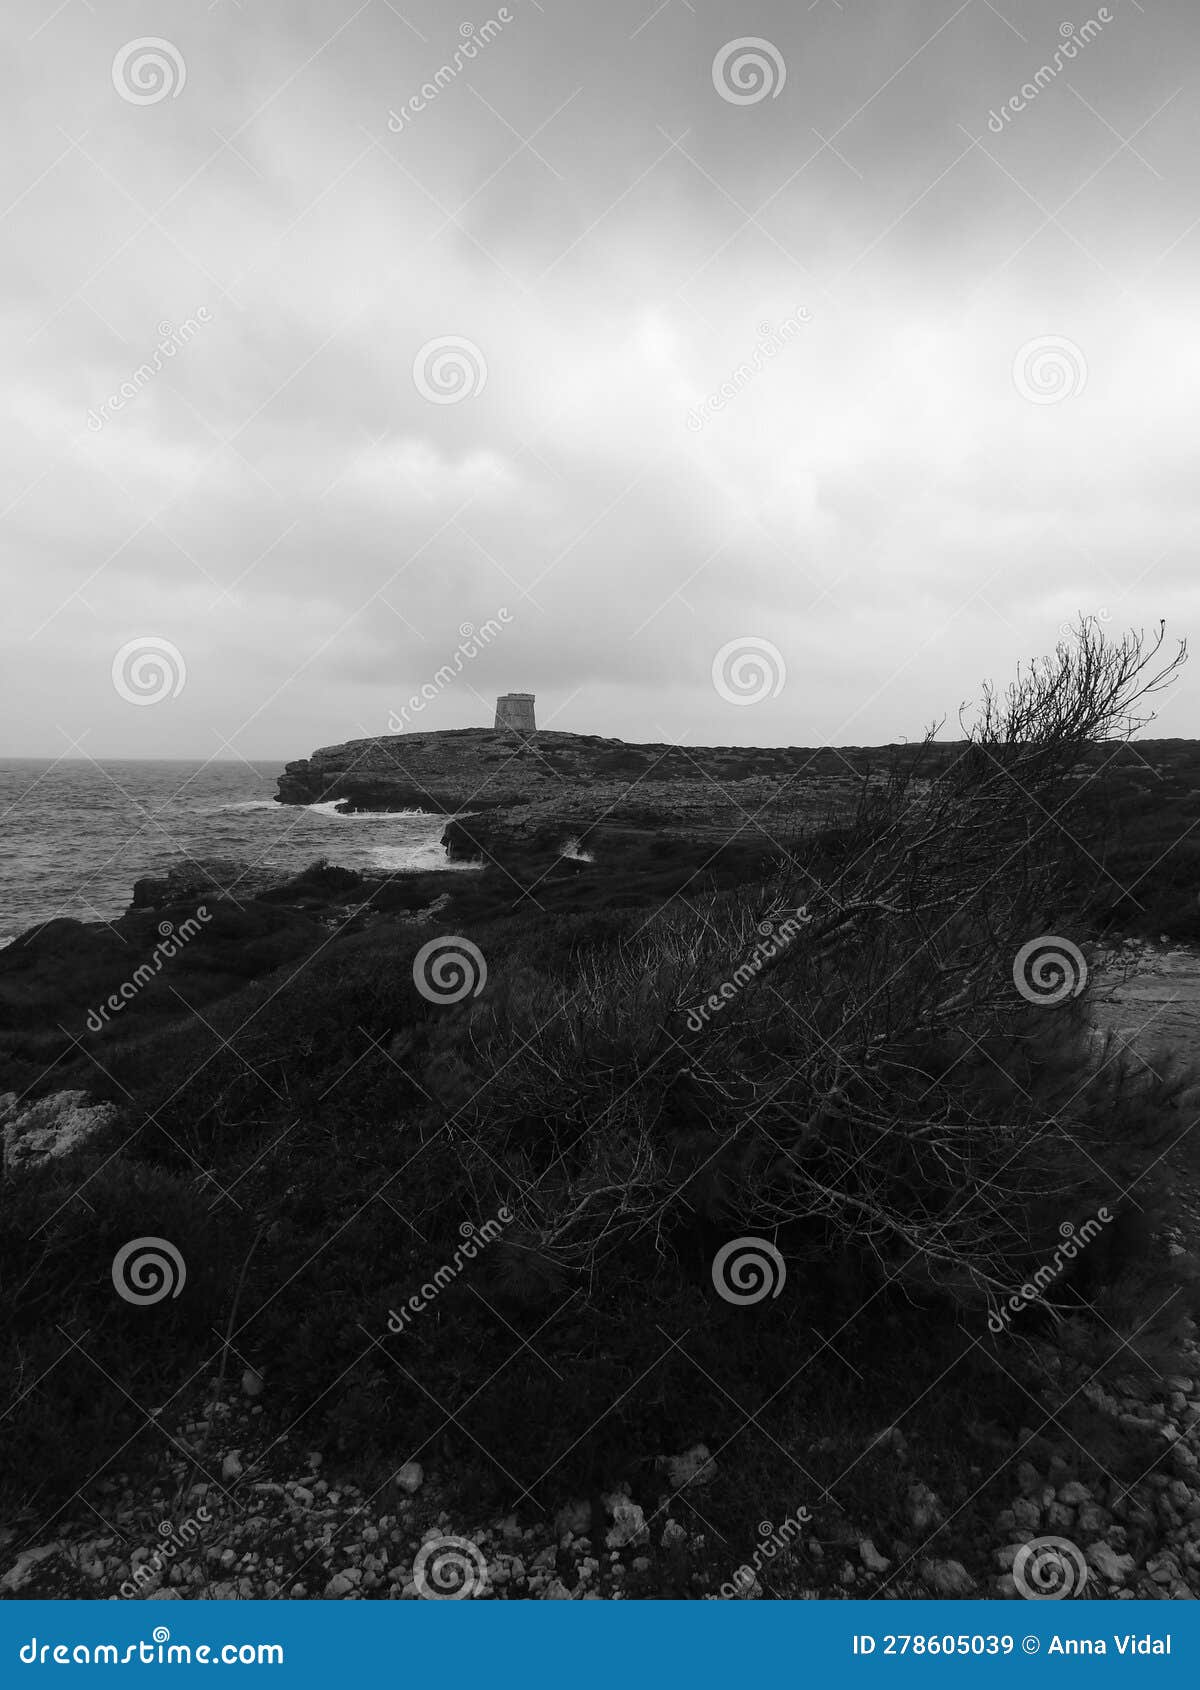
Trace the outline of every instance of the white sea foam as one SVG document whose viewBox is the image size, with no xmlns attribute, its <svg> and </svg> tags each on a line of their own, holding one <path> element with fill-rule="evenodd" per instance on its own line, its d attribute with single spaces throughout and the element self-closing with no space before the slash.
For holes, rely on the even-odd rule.
<svg viewBox="0 0 1200 1690">
<path fill-rule="evenodd" d="M 370 851 L 372 865 L 387 872 L 432 870 L 447 871 L 477 871 L 482 869 L 483 861 L 463 861 L 449 860 L 439 842 L 415 842 L 409 845 L 376 847 Z"/>
<path fill-rule="evenodd" d="M 302 806 L 307 813 L 315 813 L 341 821 L 381 823 L 415 819 L 442 822 L 450 820 L 437 812 L 431 812 L 418 809 L 407 809 L 387 812 L 365 811 L 347 813 L 338 807 L 345 800 L 333 800 Z"/>
</svg>

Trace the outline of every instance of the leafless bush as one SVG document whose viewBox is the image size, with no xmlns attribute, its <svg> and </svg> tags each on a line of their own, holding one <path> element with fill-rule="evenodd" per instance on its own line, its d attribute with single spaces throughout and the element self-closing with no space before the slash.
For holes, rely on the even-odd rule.
<svg viewBox="0 0 1200 1690">
<path fill-rule="evenodd" d="M 563 983 L 533 977 L 471 1026 L 468 1097 L 454 1117 L 488 1161 L 487 1182 L 531 1220 L 530 1249 L 588 1283 L 620 1273 L 639 1243 L 666 1253 L 686 1216 L 702 1214 L 773 1237 L 791 1258 L 854 1257 L 879 1278 L 975 1296 L 1012 1283 L 1013 1263 L 1033 1246 L 1034 1214 L 1050 1199 L 1068 1216 L 1104 1166 L 1118 1132 L 1112 1088 L 1086 1035 L 1083 985 L 1050 1007 L 1029 1000 L 1013 977 L 1023 942 L 1062 929 L 1069 868 L 1080 850 L 1070 831 L 1081 757 L 1091 745 L 1129 735 L 1186 655 L 1161 660 L 1163 633 L 1111 642 L 1087 619 L 1054 656 L 1031 665 L 1002 695 L 987 687 L 964 744 L 950 751 L 929 737 L 865 792 L 855 823 L 830 841 L 793 840 L 788 870 L 769 884 L 693 904 L 678 900 Z M 759 938 L 801 908 L 804 928 L 746 970 Z M 721 1006 L 696 1027 L 692 1006 L 717 997 Z"/>
</svg>

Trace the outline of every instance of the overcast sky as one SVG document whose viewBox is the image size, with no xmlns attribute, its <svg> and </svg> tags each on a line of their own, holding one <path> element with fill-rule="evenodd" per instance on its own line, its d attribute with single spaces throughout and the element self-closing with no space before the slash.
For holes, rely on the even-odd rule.
<svg viewBox="0 0 1200 1690">
<path fill-rule="evenodd" d="M 1200 156 L 1196 0 L 1120 0 L 1058 8 L 1040 0 L 590 0 L 518 0 L 461 11 L 423 0 L 5 0 L 1 185 L 6 386 L 0 466 L 4 592 L 2 753 L 51 754 L 286 757 L 387 728 L 424 683 L 433 693 L 413 727 L 488 723 L 498 691 L 535 691 L 542 726 L 693 743 L 873 743 L 913 734 L 1044 649 L 1079 610 L 1184 635 L 1197 629 Z M 1184 675 L 1156 731 L 1200 735 L 1197 678 Z M 133 642 L 162 646 L 169 695 L 148 708 L 127 696 L 155 688 Z M 432 678 L 489 618 L 502 629 L 448 684 Z M 766 672 L 760 701 L 747 704 L 729 679 L 748 644 Z"/>
</svg>

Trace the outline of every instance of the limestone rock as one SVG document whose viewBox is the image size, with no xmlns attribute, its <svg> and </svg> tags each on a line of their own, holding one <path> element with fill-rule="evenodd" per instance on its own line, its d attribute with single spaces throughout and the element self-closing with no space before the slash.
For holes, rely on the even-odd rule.
<svg viewBox="0 0 1200 1690">
<path fill-rule="evenodd" d="M 690 1486 L 702 1486 L 711 1482 L 716 1476 L 716 1463 L 705 1444 L 696 1444 L 679 1456 L 664 1458 L 667 1479 L 672 1489 L 677 1491 Z"/>
<path fill-rule="evenodd" d="M 555 1519 L 556 1530 L 560 1537 L 565 1535 L 580 1536 L 587 1532 L 591 1524 L 592 1514 L 591 1503 L 585 1500 L 570 1502 L 559 1509 Z"/>
<path fill-rule="evenodd" d="M 942 1597 L 965 1597 L 973 1595 L 976 1590 L 975 1581 L 960 1562 L 953 1560 L 936 1561 L 928 1560 L 921 1565 L 921 1576 L 924 1583 Z"/>
<path fill-rule="evenodd" d="M 34 1169 L 66 1156 L 87 1143 L 116 1120 L 118 1112 L 113 1104 L 93 1101 L 84 1091 L 70 1090 L 53 1093 L 34 1101 L 21 1103 L 16 1092 L 0 1093 L 0 1122 L 2 1126 L 3 1164 L 7 1173 Z"/>
<path fill-rule="evenodd" d="M 909 1487 L 907 1506 L 908 1517 L 914 1529 L 920 1533 L 926 1533 L 942 1523 L 944 1515 L 940 1500 L 934 1492 L 922 1482 L 914 1481 Z"/>
<path fill-rule="evenodd" d="M 421 1487 L 424 1481 L 424 1472 L 421 1464 L 415 1461 L 410 1461 L 402 1465 L 395 1475 L 395 1483 L 399 1489 L 409 1495 L 415 1494 Z"/>
<path fill-rule="evenodd" d="M 1088 1546 L 1086 1553 L 1087 1560 L 1102 1579 L 1111 1584 L 1121 1585 L 1135 1569 L 1134 1559 L 1128 1554 L 1120 1555 L 1107 1543 L 1102 1541 Z"/>
<path fill-rule="evenodd" d="M 608 1549 L 619 1549 L 642 1538 L 646 1530 L 643 1509 L 621 1493 L 613 1493 L 603 1499 L 613 1519 L 613 1524 L 606 1533 L 605 1542 Z"/>
</svg>

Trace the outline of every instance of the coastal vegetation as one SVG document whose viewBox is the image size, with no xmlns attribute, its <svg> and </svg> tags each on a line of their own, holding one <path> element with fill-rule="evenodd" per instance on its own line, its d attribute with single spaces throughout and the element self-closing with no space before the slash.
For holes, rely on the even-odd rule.
<svg viewBox="0 0 1200 1690">
<path fill-rule="evenodd" d="M 1010 1488 L 997 1447 L 1034 1454 L 1075 1431 L 1120 1474 L 1163 1459 L 1150 1436 L 1102 1437 L 1077 1382 L 1128 1367 L 1127 1339 L 1169 1369 L 1195 1308 L 1189 1256 L 1167 1248 L 1175 1198 L 1194 1167 L 1183 1074 L 1150 1069 L 1094 1035 L 1086 957 L 1104 936 L 1137 931 L 1196 936 L 1189 755 L 1130 738 L 1179 664 L 1158 636 L 1111 641 L 1085 621 L 1074 639 L 983 700 L 952 747 L 931 736 L 866 768 L 851 808 L 821 820 L 779 795 L 776 825 L 709 833 L 631 824 L 584 835 L 592 861 L 563 856 L 553 829 L 462 823 L 481 873 L 368 876 L 323 862 L 247 894 L 227 872 L 166 877 L 110 929 L 54 921 L 0 953 L 3 1081 L 10 1121 L 23 1100 L 75 1090 L 113 1108 L 102 1132 L 67 1156 L 7 1171 L 0 1221 L 6 1411 L 0 1492 L 10 1513 L 50 1518 L 119 1461 L 164 1462 L 158 1430 L 233 1365 L 262 1375 L 268 1430 L 343 1463 L 369 1488 L 415 1458 L 453 1470 L 461 1495 L 517 1511 L 542 1511 L 619 1484 L 652 1492 L 663 1456 L 699 1444 L 722 1454 L 703 1506 L 716 1531 L 749 1542 L 782 1489 L 822 1519 L 857 1514 L 901 1540 L 912 1472 L 896 1463 L 892 1426 L 962 1520 L 947 1533 L 964 1556 L 973 1518 Z M 186 1294 L 145 1309 L 114 1296 L 110 1265 L 128 1239 L 169 1239 L 187 1266 Z M 178 930 L 204 902 L 204 927 L 96 1033 L 87 1021 L 169 923 Z M 1028 1311 L 997 1325 L 992 1316 L 1077 1229 L 1087 1240 Z M 784 1266 L 772 1295 L 713 1273 L 734 1241 L 765 1242 L 755 1272 Z M 457 945 L 458 985 L 420 963 L 434 940 Z M 489 1243 L 467 1262 L 461 1245 L 477 1230 Z M 390 1312 L 425 1305 L 389 1330 Z"/>
</svg>

